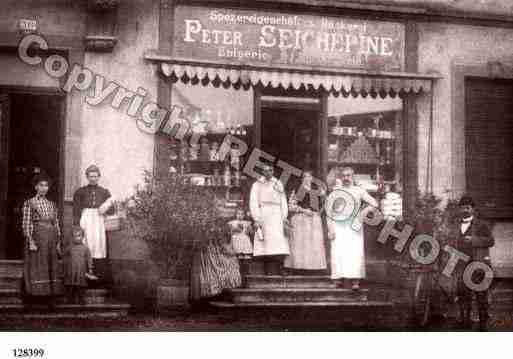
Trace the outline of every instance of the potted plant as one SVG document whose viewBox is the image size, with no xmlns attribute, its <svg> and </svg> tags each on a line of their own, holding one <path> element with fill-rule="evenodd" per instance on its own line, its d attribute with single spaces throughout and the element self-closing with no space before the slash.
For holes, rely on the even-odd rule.
<svg viewBox="0 0 513 359">
<path fill-rule="evenodd" d="M 217 214 L 217 200 L 214 191 L 208 187 L 190 185 L 185 176 L 171 175 L 164 178 L 154 178 L 149 172 L 145 172 L 143 185 L 137 187 L 134 195 L 126 202 L 127 214 L 127 226 L 132 235 L 143 240 L 148 246 L 151 259 L 159 269 L 161 279 L 157 288 L 157 307 L 163 307 L 188 304 L 188 285 L 190 269 L 194 252 L 206 244 L 209 238 L 208 234 L 213 228 Z"/>
</svg>

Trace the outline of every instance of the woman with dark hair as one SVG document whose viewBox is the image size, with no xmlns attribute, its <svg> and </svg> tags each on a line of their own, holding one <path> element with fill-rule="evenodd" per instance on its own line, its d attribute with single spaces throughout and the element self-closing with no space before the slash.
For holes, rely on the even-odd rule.
<svg viewBox="0 0 513 359">
<path fill-rule="evenodd" d="M 321 190 L 321 196 L 312 197 L 313 190 L 312 186 L 313 180 L 313 176 L 311 171 L 305 171 L 302 178 L 302 182 L 298 190 L 290 195 L 289 208 L 292 215 L 291 221 L 292 229 L 292 234 L 289 239 L 290 251 L 290 256 L 286 257 L 284 264 L 285 268 L 307 270 L 322 270 L 327 268 L 327 264 L 322 221 L 320 214 L 323 204 L 325 195 L 325 191 Z"/>
<path fill-rule="evenodd" d="M 95 274 L 99 275 L 104 282 L 109 282 L 111 275 L 109 266 L 107 250 L 107 238 L 105 226 L 105 215 L 113 214 L 113 198 L 110 191 L 98 184 L 101 177 L 100 168 L 95 165 L 91 165 L 84 171 L 89 184 L 78 189 L 73 196 L 73 224 L 82 227 L 85 233 L 84 244 L 90 249 L 93 260 L 93 267 Z"/>
<path fill-rule="evenodd" d="M 25 249 L 24 276 L 25 293 L 30 296 L 39 297 L 52 297 L 62 292 L 62 282 L 58 277 L 58 256 L 61 250 L 61 233 L 58 220 L 58 212 L 56 204 L 46 198 L 51 182 L 49 177 L 44 174 L 35 175 L 33 182 L 36 192 L 35 196 L 25 201 L 23 207 L 23 215 L 22 228 L 24 236 L 26 239 Z M 54 304 L 52 299 L 49 304 Z"/>
</svg>

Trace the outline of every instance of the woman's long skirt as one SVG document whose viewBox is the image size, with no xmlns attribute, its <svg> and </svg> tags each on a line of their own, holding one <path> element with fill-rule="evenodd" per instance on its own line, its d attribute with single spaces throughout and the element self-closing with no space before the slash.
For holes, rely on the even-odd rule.
<svg viewBox="0 0 513 359">
<path fill-rule="evenodd" d="M 326 253 L 324 240 L 322 223 L 320 215 L 316 213 L 311 216 L 300 213 L 294 215 L 291 220 L 292 228 L 292 235 L 289 240 L 290 250 L 290 255 L 285 259 L 284 266 L 288 268 L 312 270 L 317 270 L 326 269 Z"/>
<path fill-rule="evenodd" d="M 225 289 L 235 288 L 241 286 L 241 277 L 238 259 L 233 255 L 226 254 L 221 246 L 211 243 L 205 248 L 198 252 L 194 257 L 191 275 L 191 298 L 194 300 L 207 297 L 211 297 L 221 293 Z"/>
<path fill-rule="evenodd" d="M 82 211 L 80 222 L 80 226 L 84 229 L 85 235 L 85 240 L 84 242 L 90 250 L 92 259 L 102 259 L 107 257 L 106 235 L 104 217 L 100 214 L 99 209 L 87 208 Z"/>
<path fill-rule="evenodd" d="M 29 251 L 27 243 L 25 251 L 24 272 L 25 293 L 29 295 L 34 296 L 51 296 L 61 294 L 63 289 L 59 271 L 57 253 L 57 231 L 53 224 L 44 222 L 34 225 L 33 238 L 38 248 L 37 251 Z"/>
<path fill-rule="evenodd" d="M 350 221 L 336 222 L 335 227 L 335 238 L 331 243 L 331 275 L 332 279 L 338 279 L 342 278 L 357 279 L 365 278 L 365 263 L 364 242 L 363 227 L 358 228 L 353 228 Z"/>
</svg>

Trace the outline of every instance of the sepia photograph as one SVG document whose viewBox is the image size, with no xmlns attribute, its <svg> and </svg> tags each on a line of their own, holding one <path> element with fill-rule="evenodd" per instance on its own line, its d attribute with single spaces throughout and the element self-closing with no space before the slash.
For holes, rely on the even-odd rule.
<svg viewBox="0 0 513 359">
<path fill-rule="evenodd" d="M 292 332 L 419 333 L 462 333 L 513 332 L 513 0 L 2 0 L 0 15 L 0 332 Z M 10 346 L 5 357 L 54 357 L 28 340 L 25 345 Z"/>
</svg>

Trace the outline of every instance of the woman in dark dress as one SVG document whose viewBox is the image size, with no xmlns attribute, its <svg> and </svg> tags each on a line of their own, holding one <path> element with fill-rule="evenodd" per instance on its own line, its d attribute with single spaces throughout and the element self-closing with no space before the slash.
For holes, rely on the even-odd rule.
<svg viewBox="0 0 513 359">
<path fill-rule="evenodd" d="M 62 281 L 59 277 L 58 268 L 58 258 L 61 248 L 61 234 L 58 219 L 58 212 L 56 204 L 46 198 L 50 185 L 50 178 L 43 174 L 39 174 L 34 179 L 34 184 L 36 192 L 35 196 L 25 201 L 23 207 L 23 216 L 22 227 L 24 236 L 26 240 L 25 248 L 24 277 L 25 293 L 30 296 L 50 298 L 49 304 L 54 305 L 53 297 L 62 293 Z"/>
</svg>

